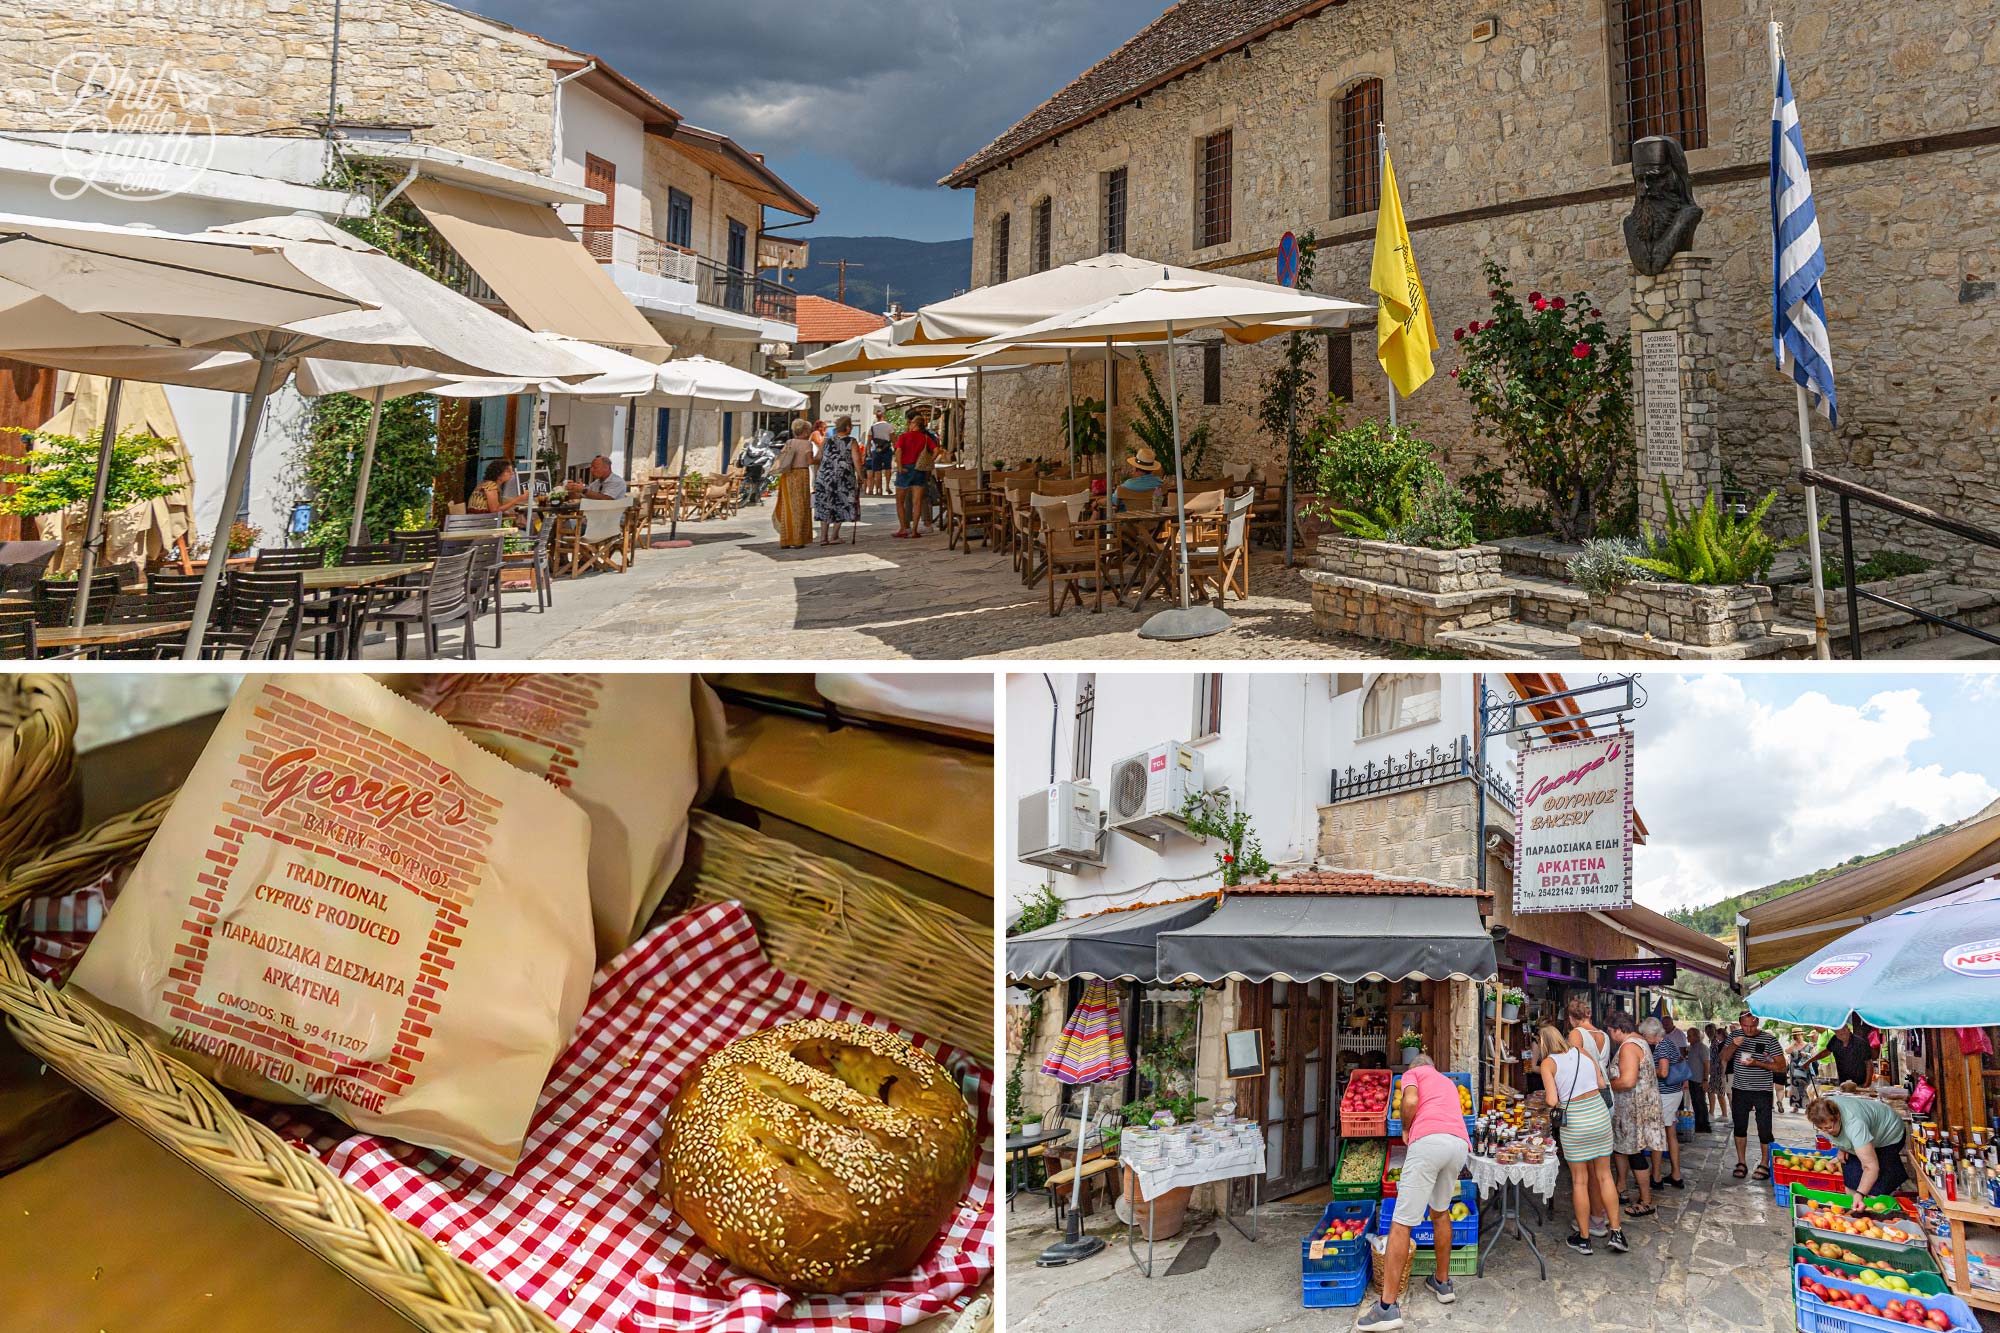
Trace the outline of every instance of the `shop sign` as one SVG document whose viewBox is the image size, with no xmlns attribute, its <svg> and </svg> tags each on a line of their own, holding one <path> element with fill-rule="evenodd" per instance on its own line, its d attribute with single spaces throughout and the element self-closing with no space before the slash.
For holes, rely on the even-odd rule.
<svg viewBox="0 0 2000 1333">
<path fill-rule="evenodd" d="M 1632 799 L 1633 737 L 1619 732 L 1585 740 L 1523 750 L 1518 757 L 1518 827 L 1515 840 L 1514 911 L 1521 912 L 1613 910 L 1631 906 L 1633 826 Z"/>
<path fill-rule="evenodd" d="M 1674 960 L 1660 959 L 1601 962 L 1597 964 L 1597 984 L 1604 988 L 1622 989 L 1640 986 L 1670 986 L 1677 980 L 1677 964 Z"/>
<path fill-rule="evenodd" d="M 1826 984 L 1839 980 L 1852 972 L 1869 959 L 1870 952 L 1850 952 L 1831 956 L 1814 965 L 1805 975 L 1805 984 L 1818 985 Z"/>
</svg>

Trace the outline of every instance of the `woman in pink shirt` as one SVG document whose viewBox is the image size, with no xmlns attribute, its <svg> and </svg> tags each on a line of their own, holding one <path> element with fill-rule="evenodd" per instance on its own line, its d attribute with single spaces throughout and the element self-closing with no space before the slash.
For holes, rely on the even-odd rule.
<svg viewBox="0 0 2000 1333">
<path fill-rule="evenodd" d="M 1449 1274 L 1452 1206 L 1459 1194 L 1459 1178 L 1471 1152 L 1457 1084 L 1438 1071 L 1429 1056 L 1418 1054 L 1403 1073 L 1398 1097 L 1406 1151 L 1384 1263 L 1381 1298 L 1355 1325 L 1361 1330 L 1393 1330 L 1404 1326 L 1399 1303 L 1404 1267 L 1412 1246 L 1411 1231 L 1428 1217 L 1435 1232 L 1436 1273 L 1423 1283 L 1442 1305 L 1456 1300 Z"/>
</svg>

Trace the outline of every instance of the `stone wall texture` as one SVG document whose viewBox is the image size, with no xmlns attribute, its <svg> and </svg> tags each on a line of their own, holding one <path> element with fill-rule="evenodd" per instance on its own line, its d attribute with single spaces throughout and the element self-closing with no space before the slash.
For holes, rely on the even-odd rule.
<svg viewBox="0 0 2000 1333">
<path fill-rule="evenodd" d="M 1100 173 L 1127 168 L 1129 252 L 1272 279 L 1271 249 L 1287 229 L 1326 237 L 1315 285 L 1323 292 L 1365 300 L 1375 214 L 1332 217 L 1337 158 L 1332 116 L 1341 94 L 1362 78 L 1382 78 L 1386 121 L 1414 244 L 1443 338 L 1438 377 L 1402 407 L 1402 419 L 1438 442 L 1457 473 L 1498 452 L 1474 436 L 1464 399 L 1453 383 L 1453 328 L 1486 315 L 1484 259 L 1503 261 L 1523 289 L 1587 293 L 1615 328 L 1630 324 L 1632 281 L 1621 233 L 1629 170 L 1614 159 L 1607 0 L 1452 0 L 1394 9 L 1373 0 L 1328 8 L 1240 54 L 1212 62 L 987 174 L 976 185 L 974 283 L 988 282 L 993 219 L 1012 213 L 1012 272 L 1027 271 L 1030 206 L 1045 194 L 1053 200 L 1053 262 L 1065 263 L 1098 251 Z M 1830 268 L 1826 289 L 1844 424 L 1814 441 L 1820 466 L 1988 526 L 2000 526 L 2000 401 L 1988 369 L 2000 358 L 2000 143 L 1938 147 L 1938 137 L 2000 128 L 2000 34 L 1990 0 L 1836 6 L 1831 0 L 1780 0 L 1809 151 L 1814 157 L 1925 137 L 1930 150 L 1850 164 L 1815 165 L 1814 182 Z M 1712 259 L 1719 465 L 1753 491 L 1782 488 L 1778 526 L 1802 531 L 1794 398 L 1771 362 L 1767 184 L 1770 90 L 1764 5 L 1713 0 L 1703 6 L 1709 146 L 1689 154 L 1705 216 L 1696 248 Z M 1182 352 L 1183 407 L 1214 428 L 1220 458 L 1272 458 L 1276 452 L 1254 425 L 1259 383 L 1279 354 L 1268 346 L 1225 349 L 1222 403 L 1201 404 L 1199 351 Z M 992 380 L 988 453 L 1058 449 L 1062 373 L 1038 370 Z M 1194 146 L 1201 134 L 1233 128 L 1233 238 L 1222 247 L 1194 248 Z M 1858 539 L 1963 561 L 1958 542 L 1870 513 Z M 1365 329 L 1351 338 L 1356 412 L 1384 414 L 1384 384 Z M 1523 209 L 1424 228 L 1427 217 L 1517 206 Z M 1498 12 L 1499 35 L 1484 44 L 1468 40 L 1475 20 Z M 1119 376 L 1123 404 L 1140 378 L 1128 365 Z M 1113 411 L 1122 458 L 1129 406 Z M 1618 198 L 1578 199 L 1580 191 L 1618 189 Z M 1733 168 L 1740 179 L 1704 180 L 1701 173 Z M 1097 392 L 1102 363 L 1078 379 Z"/>
<path fill-rule="evenodd" d="M 1476 885 L 1476 790 L 1470 779 L 1458 779 L 1420 788 L 1323 806 L 1319 810 L 1320 831 L 1317 849 L 1320 860 L 1330 868 L 1372 871 L 1387 875 L 1420 878 L 1465 888 Z M 1493 817 L 1493 803 L 1489 802 L 1488 819 Z"/>
<path fill-rule="evenodd" d="M 288 131 L 326 115 L 334 6 L 321 0 L 0 0 L 0 130 L 62 131 L 77 124 L 71 100 L 97 54 L 143 78 L 161 66 L 185 72 L 214 89 L 205 107 L 217 133 L 250 134 Z M 431 0 L 345 0 L 341 7 L 339 115 L 349 121 L 421 122 L 418 140 L 544 173 L 551 165 L 555 75 L 546 62 L 574 53 L 506 26 Z"/>
</svg>

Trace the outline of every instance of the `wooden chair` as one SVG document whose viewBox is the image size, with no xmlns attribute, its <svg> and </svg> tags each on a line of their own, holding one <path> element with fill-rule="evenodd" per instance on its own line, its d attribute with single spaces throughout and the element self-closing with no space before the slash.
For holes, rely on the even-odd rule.
<svg viewBox="0 0 2000 1333">
<path fill-rule="evenodd" d="M 1218 513 L 1189 516 L 1187 555 L 1189 579 L 1195 596 L 1205 595 L 1205 590 L 1213 588 L 1215 605 L 1221 608 L 1227 594 L 1233 590 L 1240 600 L 1249 597 L 1248 523 L 1250 510 L 1256 499 L 1255 491 L 1247 487 L 1227 497 Z"/>
<path fill-rule="evenodd" d="M 947 498 L 947 522 L 948 550 L 961 547 L 969 553 L 972 531 L 977 528 L 982 544 L 991 547 L 997 507 L 990 491 L 978 484 L 976 476 L 968 470 L 956 470 L 943 480 Z"/>
<path fill-rule="evenodd" d="M 369 624 L 395 627 L 398 660 L 406 656 L 408 631 L 413 625 L 423 633 L 427 657 L 437 657 L 439 649 L 439 630 L 455 623 L 462 626 L 461 656 L 468 659 L 477 657 L 472 628 L 476 608 L 470 590 L 471 550 L 438 556 L 420 585 L 399 599 L 369 614 Z"/>
<path fill-rule="evenodd" d="M 1076 522 L 1055 521 L 1046 523 L 1040 535 L 1044 551 L 1050 617 L 1056 616 L 1067 602 L 1073 599 L 1078 607 L 1083 607 L 1083 596 L 1079 584 L 1088 578 L 1094 582 L 1092 613 L 1101 612 L 1106 578 L 1106 527 L 1099 519 Z"/>
<path fill-rule="evenodd" d="M 509 552 L 503 551 L 500 558 L 501 594 L 519 590 L 520 584 L 509 580 L 508 576 L 523 573 L 527 575 L 527 586 L 535 595 L 537 613 L 544 611 L 552 604 L 553 572 L 551 558 L 552 540 L 556 529 L 554 524 L 543 523 L 534 535 L 525 551 Z"/>
<path fill-rule="evenodd" d="M 1030 518 L 1020 566 L 1024 582 L 1030 587 L 1040 578 L 1047 561 L 1045 534 L 1053 527 L 1072 525 L 1083 521 L 1089 506 L 1088 491 L 1071 494 L 1036 494 L 1029 497 L 1028 510 Z"/>
<path fill-rule="evenodd" d="M 197 588 L 164 588 L 154 585 L 143 591 L 123 591 L 115 598 L 107 616 L 107 624 L 128 626 L 183 621 L 191 619 L 198 592 Z M 136 660 L 156 660 L 179 657 L 183 631 L 176 629 L 137 642 L 103 647 L 96 655 L 101 659 Z"/>
<path fill-rule="evenodd" d="M 262 624 L 267 610 L 274 602 L 285 601 L 291 603 L 290 631 L 281 631 L 282 658 L 296 658 L 301 642 L 310 646 L 317 658 L 342 657 L 348 628 L 344 614 L 336 614 L 330 606 L 322 615 L 308 599 L 303 588 L 303 571 L 276 572 L 251 570 L 234 572 L 230 581 L 230 593 L 222 629 L 247 636 L 255 633 Z"/>
<path fill-rule="evenodd" d="M 257 572 L 289 572 L 323 567 L 326 563 L 324 555 L 318 548 L 262 548 L 256 554 L 251 568 Z"/>
<path fill-rule="evenodd" d="M 623 568 L 623 556 L 627 539 L 626 520 L 630 507 L 622 500 L 585 500 L 579 502 L 578 511 L 565 531 L 558 560 L 567 564 L 567 572 L 572 578 L 596 568 Z"/>
<path fill-rule="evenodd" d="M 343 548 L 340 564 L 358 566 L 381 565 L 399 563 L 393 546 L 387 542 L 378 544 L 352 545 Z"/>
<path fill-rule="evenodd" d="M 56 580 L 41 578 L 33 584 L 32 597 L 33 613 L 39 624 L 45 627 L 59 627 L 70 623 L 77 593 L 78 582 L 74 579 Z M 103 623 L 121 587 L 120 575 L 115 570 L 93 574 L 88 595 L 86 623 Z"/>
<path fill-rule="evenodd" d="M 497 540 L 479 540 L 468 543 L 472 557 L 468 567 L 468 595 L 473 603 L 473 611 L 466 623 L 466 634 L 471 636 L 476 618 L 490 609 L 495 619 L 495 649 L 501 649 L 503 641 L 501 590 L 501 542 Z"/>
<path fill-rule="evenodd" d="M 36 641 L 36 620 L 32 613 L 0 613 L 0 660 L 35 660 L 37 656 Z"/>
<path fill-rule="evenodd" d="M 438 556 L 441 549 L 438 529 L 397 530 L 391 534 L 391 546 L 398 562 L 430 560 Z"/>
<path fill-rule="evenodd" d="M 499 528 L 503 525 L 504 515 L 497 513 L 450 513 L 445 517 L 441 531 L 446 533 L 468 531 L 485 531 Z"/>
</svg>

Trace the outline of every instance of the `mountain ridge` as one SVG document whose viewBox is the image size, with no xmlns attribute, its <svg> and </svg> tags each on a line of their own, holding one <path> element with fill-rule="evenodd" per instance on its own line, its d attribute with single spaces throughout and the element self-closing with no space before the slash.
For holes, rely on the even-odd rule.
<svg viewBox="0 0 2000 1333">
<path fill-rule="evenodd" d="M 809 242 L 811 262 L 807 268 L 791 273 L 789 284 L 797 292 L 831 298 L 870 312 L 884 312 L 890 297 L 906 311 L 956 295 L 969 287 L 973 238 L 942 241 L 920 241 L 890 236 L 802 236 L 794 239 Z M 845 296 L 841 295 L 841 270 L 833 264 L 842 259 L 850 261 L 846 271 Z"/>
</svg>

